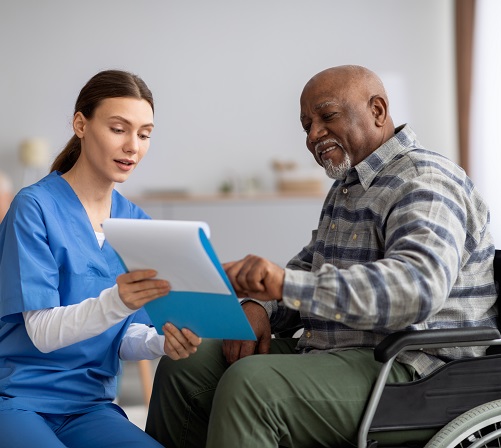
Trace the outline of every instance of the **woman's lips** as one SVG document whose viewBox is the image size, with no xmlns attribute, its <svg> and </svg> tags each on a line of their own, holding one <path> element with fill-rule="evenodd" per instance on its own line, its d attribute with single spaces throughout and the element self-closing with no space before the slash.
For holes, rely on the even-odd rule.
<svg viewBox="0 0 501 448">
<path fill-rule="evenodd" d="M 123 171 L 129 172 L 128 171 L 132 170 L 135 164 L 134 162 L 127 160 L 122 160 L 118 159 L 120 160 L 115 160 L 116 165 Z"/>
</svg>

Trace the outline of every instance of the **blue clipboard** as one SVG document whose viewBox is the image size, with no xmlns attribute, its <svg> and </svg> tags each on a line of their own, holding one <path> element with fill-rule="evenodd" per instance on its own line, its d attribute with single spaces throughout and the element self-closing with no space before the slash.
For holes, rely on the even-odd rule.
<svg viewBox="0 0 501 448">
<path fill-rule="evenodd" d="M 199 242 L 208 258 L 227 287 L 228 294 L 198 291 L 182 290 L 171 290 L 167 295 L 147 303 L 144 307 L 159 334 L 163 334 L 162 327 L 167 321 L 179 328 L 188 328 L 200 337 L 205 338 L 240 340 L 256 340 L 256 337 L 250 325 L 231 284 L 202 226 L 198 230 Z M 131 254 L 127 253 L 128 248 L 122 243 L 124 239 L 116 232 L 116 228 L 124 225 L 128 226 L 127 233 L 129 237 L 135 221 L 142 228 L 134 238 L 139 238 L 149 226 L 158 226 L 171 221 L 149 220 L 128 220 L 114 218 L 106 220 L 103 224 L 106 237 L 121 259 L 127 271 Z M 145 260 L 143 266 L 158 270 L 156 266 L 149 266 Z M 177 225 L 185 221 L 175 221 Z M 193 226 L 194 222 L 186 222 Z M 191 275 L 197 275 L 195 270 Z M 165 280 L 169 280 L 167 273 Z M 183 257 L 182 252 L 178 256 Z M 170 254 L 171 258 L 176 255 Z M 207 224 L 203 223 L 207 229 Z"/>
</svg>

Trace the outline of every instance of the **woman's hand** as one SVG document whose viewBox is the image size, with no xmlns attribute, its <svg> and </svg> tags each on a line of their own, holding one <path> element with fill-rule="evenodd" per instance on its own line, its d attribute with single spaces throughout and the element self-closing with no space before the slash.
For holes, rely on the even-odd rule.
<svg viewBox="0 0 501 448">
<path fill-rule="evenodd" d="M 145 304 L 153 300 L 166 295 L 170 290 L 170 286 L 168 282 L 164 280 L 154 279 L 157 274 L 156 270 L 138 270 L 123 274 L 117 277 L 118 292 L 121 299 L 126 306 L 132 310 L 136 310 L 140 308 Z"/>
<path fill-rule="evenodd" d="M 189 330 L 184 328 L 180 330 L 170 323 L 166 323 L 162 328 L 165 336 L 164 350 L 167 356 L 174 360 L 186 358 L 197 351 L 197 347 L 201 344 L 202 339 Z"/>
</svg>

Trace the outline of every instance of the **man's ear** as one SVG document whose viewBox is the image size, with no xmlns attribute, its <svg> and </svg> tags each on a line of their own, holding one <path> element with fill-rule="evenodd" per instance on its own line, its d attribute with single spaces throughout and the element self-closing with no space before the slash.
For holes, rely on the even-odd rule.
<svg viewBox="0 0 501 448">
<path fill-rule="evenodd" d="M 379 127 L 383 127 L 386 122 L 388 114 L 388 106 L 386 100 L 382 97 L 378 95 L 374 95 L 370 100 L 371 110 L 374 117 L 376 126 Z"/>
<path fill-rule="evenodd" d="M 76 112 L 73 118 L 73 128 L 74 132 L 77 136 L 77 137 L 81 138 L 83 137 L 87 121 L 86 117 L 80 112 Z"/>
</svg>

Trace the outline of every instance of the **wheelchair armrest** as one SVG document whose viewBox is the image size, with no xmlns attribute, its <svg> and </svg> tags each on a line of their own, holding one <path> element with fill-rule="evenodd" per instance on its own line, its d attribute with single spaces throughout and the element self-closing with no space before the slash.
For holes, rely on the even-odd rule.
<svg viewBox="0 0 501 448">
<path fill-rule="evenodd" d="M 450 345 L 456 343 L 487 341 L 501 338 L 499 330 L 491 327 L 465 327 L 463 328 L 457 328 L 415 331 L 400 331 L 389 335 L 380 343 L 376 347 L 374 351 L 374 356 L 377 361 L 384 363 L 402 351 L 404 351 L 410 346 L 424 346 L 428 344 L 443 344 Z M 472 343 L 471 346 L 476 345 Z"/>
</svg>

